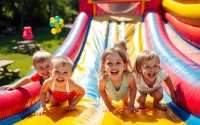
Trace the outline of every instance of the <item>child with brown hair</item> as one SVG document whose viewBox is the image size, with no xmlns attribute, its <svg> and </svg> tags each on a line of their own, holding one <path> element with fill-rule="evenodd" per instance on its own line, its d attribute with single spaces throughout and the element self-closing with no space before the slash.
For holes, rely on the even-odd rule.
<svg viewBox="0 0 200 125">
<path fill-rule="evenodd" d="M 114 47 L 117 47 L 123 50 L 124 50 L 125 53 L 127 58 L 128 63 L 127 63 L 130 70 L 131 71 L 132 71 L 132 67 L 129 54 L 127 53 L 127 49 L 126 45 L 124 41 L 116 41 L 116 44 L 115 42 Z"/>
<path fill-rule="evenodd" d="M 48 92 L 51 92 L 51 97 L 49 102 L 51 106 L 55 106 L 59 104 L 60 102 L 64 102 L 68 101 L 69 106 L 67 109 L 67 111 L 72 111 L 76 110 L 76 106 L 79 101 L 81 100 L 85 93 L 85 90 L 79 85 L 74 82 L 71 78 L 72 73 L 73 63 L 70 58 L 63 56 L 58 56 L 54 58 L 53 58 L 51 62 L 51 68 L 50 73 L 51 71 L 51 77 L 44 82 L 44 84 L 41 89 L 40 96 L 40 102 L 41 106 L 39 111 L 35 114 L 38 115 L 42 115 L 45 111 L 48 112 L 48 110 L 46 106 L 46 101 L 47 96 L 46 96 Z"/>
<path fill-rule="evenodd" d="M 36 73 L 32 75 L 21 79 L 16 83 L 12 85 L 9 85 L 1 86 L 0 89 L 8 90 L 12 90 L 27 84 L 32 82 L 36 82 L 39 81 L 41 85 L 43 84 L 44 80 L 48 79 L 50 76 L 49 69 L 50 71 L 50 64 L 52 56 L 50 53 L 44 50 L 40 50 L 36 52 L 35 52 L 32 58 L 33 63 L 34 67 L 37 72 Z"/>
<path fill-rule="evenodd" d="M 104 102 L 103 107 L 103 111 L 108 112 L 106 111 L 111 111 L 115 108 L 112 105 L 112 100 L 118 101 L 121 100 L 123 101 L 123 104 L 125 104 L 127 109 L 131 112 L 135 112 L 138 110 L 136 110 L 134 105 L 136 93 L 136 86 L 134 77 L 127 69 L 127 62 L 128 64 L 127 58 L 125 54 L 122 49 L 116 48 L 109 48 L 111 49 L 107 49 L 103 54 L 101 60 L 101 70 L 100 75 L 101 77 L 99 83 L 99 91 L 102 98 Z M 129 98 L 129 102 L 128 100 Z"/>
</svg>

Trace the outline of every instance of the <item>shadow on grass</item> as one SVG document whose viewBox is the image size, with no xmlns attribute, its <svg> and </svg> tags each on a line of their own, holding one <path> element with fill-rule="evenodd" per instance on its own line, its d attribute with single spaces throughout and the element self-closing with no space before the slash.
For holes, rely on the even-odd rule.
<svg viewBox="0 0 200 125">
<path fill-rule="evenodd" d="M 6 85 L 11 83 L 16 80 L 20 79 L 20 77 L 15 77 L 9 74 L 8 76 L 7 74 L 5 75 L 0 77 L 0 82 L 1 80 L 0 85 L 1 86 Z"/>
</svg>

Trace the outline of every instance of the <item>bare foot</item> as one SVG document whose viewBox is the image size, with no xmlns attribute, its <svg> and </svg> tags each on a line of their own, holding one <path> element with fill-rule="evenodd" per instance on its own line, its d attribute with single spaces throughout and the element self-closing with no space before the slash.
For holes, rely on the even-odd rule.
<svg viewBox="0 0 200 125">
<path fill-rule="evenodd" d="M 145 109 L 145 105 L 143 104 L 144 105 L 138 104 L 136 104 L 135 107 L 137 109 Z"/>
<path fill-rule="evenodd" d="M 168 110 L 166 109 L 168 108 L 164 105 L 160 103 L 156 103 L 158 104 L 153 104 L 153 106 L 164 111 Z"/>
</svg>

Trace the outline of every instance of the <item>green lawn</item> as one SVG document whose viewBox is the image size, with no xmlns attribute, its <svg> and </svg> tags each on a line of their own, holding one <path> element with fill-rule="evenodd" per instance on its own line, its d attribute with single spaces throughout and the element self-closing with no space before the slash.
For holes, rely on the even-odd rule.
<svg viewBox="0 0 200 125">
<path fill-rule="evenodd" d="M 8 35 L 4 37 L 0 37 L 0 60 L 14 60 L 15 62 L 9 66 L 8 65 L 8 69 L 17 69 L 17 68 L 21 69 L 20 74 L 20 78 L 15 78 L 10 75 L 11 74 L 6 74 L 6 76 L 0 78 L 0 86 L 3 85 L 13 83 L 29 73 L 29 72 L 33 70 L 31 67 L 32 65 L 32 55 L 29 55 L 29 53 L 24 51 L 15 53 L 12 49 L 13 46 L 16 46 L 16 42 L 19 41 L 23 40 L 22 33 L 15 33 L 17 34 Z M 60 34 L 58 34 L 58 38 L 56 41 L 55 38 L 50 32 L 50 28 L 41 28 L 39 29 L 33 29 L 32 34 L 33 32 L 33 34 L 37 44 L 41 44 L 42 48 L 53 54 L 59 47 L 62 43 L 66 37 L 68 33 L 64 28 Z"/>
</svg>

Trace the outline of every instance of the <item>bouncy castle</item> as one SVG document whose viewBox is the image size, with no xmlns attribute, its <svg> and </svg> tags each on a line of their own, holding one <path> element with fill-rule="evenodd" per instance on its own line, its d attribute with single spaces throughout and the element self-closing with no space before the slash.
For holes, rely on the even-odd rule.
<svg viewBox="0 0 200 125">
<path fill-rule="evenodd" d="M 68 56 L 73 60 L 75 65 L 72 77 L 74 81 L 80 85 L 85 89 L 86 93 L 82 100 L 77 104 L 78 111 L 66 112 L 67 104 L 63 104 L 56 107 L 51 107 L 47 104 L 50 111 L 42 116 L 35 116 L 35 112 L 40 108 L 39 96 L 41 85 L 37 82 L 31 83 L 13 91 L 0 90 L 0 124 L 4 125 L 9 124 L 23 125 L 25 124 L 32 125 L 67 124 L 78 125 L 82 124 L 89 125 L 104 125 L 108 124 L 113 125 L 129 125 L 133 124 L 140 125 L 156 124 L 179 125 L 196 125 L 200 124 L 200 98 L 197 97 L 200 95 L 200 32 L 200 0 L 114 0 L 79 0 L 79 8 L 80 12 L 75 20 L 72 28 L 63 43 L 53 56 L 58 56 L 63 55 Z M 106 49 L 113 47 L 116 40 L 122 40 L 126 43 L 132 64 L 137 54 L 144 50 L 149 49 L 153 50 L 160 56 L 161 62 L 161 67 L 165 70 L 172 80 L 177 100 L 174 104 L 169 95 L 169 91 L 163 83 L 163 97 L 162 103 L 167 105 L 167 112 L 152 107 L 152 97 L 147 97 L 146 108 L 136 113 L 121 112 L 117 110 L 112 112 L 103 112 L 100 101 L 100 96 L 98 90 L 98 77 L 95 75 L 100 71 L 101 56 Z M 123 104 L 120 102 L 114 102 L 114 107 L 119 107 Z M 34 70 L 27 75 L 33 74 L 36 71 Z"/>
</svg>

